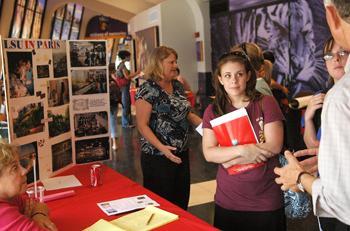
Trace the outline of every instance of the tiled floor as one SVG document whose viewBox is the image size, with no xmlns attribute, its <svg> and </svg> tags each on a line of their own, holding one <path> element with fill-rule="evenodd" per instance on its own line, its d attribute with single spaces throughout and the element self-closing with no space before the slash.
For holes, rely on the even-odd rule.
<svg viewBox="0 0 350 231">
<path fill-rule="evenodd" d="M 201 137 L 196 132 L 192 132 L 190 139 L 190 156 L 191 178 L 191 192 L 189 206 L 189 212 L 213 225 L 214 209 L 214 205 L 213 200 L 215 191 L 216 183 L 215 181 L 217 166 L 214 164 L 206 162 L 203 156 L 201 145 Z M 113 153 L 113 159 L 109 161 L 106 161 L 106 164 L 134 181 L 142 184 L 142 173 L 140 163 L 140 150 L 138 133 L 136 128 L 130 129 L 122 129 L 119 125 L 118 129 L 119 133 L 118 145 L 119 143 L 119 149 Z M 317 231 L 318 227 L 314 216 L 310 215 L 308 218 L 300 220 L 287 220 L 288 231 Z"/>
</svg>

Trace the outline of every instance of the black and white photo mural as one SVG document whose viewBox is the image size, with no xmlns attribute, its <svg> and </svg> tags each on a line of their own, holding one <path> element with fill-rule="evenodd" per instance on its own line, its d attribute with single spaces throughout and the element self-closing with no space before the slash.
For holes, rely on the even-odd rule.
<svg viewBox="0 0 350 231">
<path fill-rule="evenodd" d="M 264 50 L 269 50 L 273 52 L 275 56 L 274 72 L 278 82 L 286 85 L 291 92 L 291 96 L 295 96 L 302 93 L 313 93 L 325 89 L 327 84 L 328 75 L 322 58 L 323 46 L 324 42 L 329 38 L 330 34 L 325 16 L 323 0 L 274 1 L 270 0 L 248 0 L 239 2 L 231 0 L 228 7 L 231 11 L 226 14 L 214 15 L 211 16 L 211 25 L 213 61 L 213 65 L 217 64 L 217 59 L 223 53 L 228 51 L 230 46 L 244 42 L 255 42 Z"/>
</svg>

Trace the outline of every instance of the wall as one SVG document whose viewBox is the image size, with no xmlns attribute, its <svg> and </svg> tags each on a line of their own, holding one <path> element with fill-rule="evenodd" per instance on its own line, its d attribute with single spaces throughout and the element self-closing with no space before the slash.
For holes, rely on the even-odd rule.
<svg viewBox="0 0 350 231">
<path fill-rule="evenodd" d="M 137 15 L 130 20 L 128 26 L 128 30 L 130 34 L 134 35 L 135 32 L 154 26 L 159 26 L 159 33 L 160 45 L 165 45 L 173 48 L 178 52 L 179 56 L 178 63 L 182 73 L 186 78 L 195 92 L 198 90 L 198 80 L 199 72 L 206 72 L 211 71 L 211 54 L 209 32 L 210 34 L 209 17 L 209 2 L 202 0 L 168 0 Z M 204 59 L 201 63 L 196 61 L 196 53 L 195 42 L 201 40 L 204 42 Z M 194 32 L 199 32 L 200 36 L 198 39 L 194 37 Z"/>
</svg>

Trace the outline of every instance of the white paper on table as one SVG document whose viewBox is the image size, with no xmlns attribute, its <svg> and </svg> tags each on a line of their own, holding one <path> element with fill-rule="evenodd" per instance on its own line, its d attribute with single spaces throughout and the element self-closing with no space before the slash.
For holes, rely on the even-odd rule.
<svg viewBox="0 0 350 231">
<path fill-rule="evenodd" d="M 200 123 L 196 128 L 195 130 L 202 136 L 203 136 L 203 132 L 202 123 Z"/>
<path fill-rule="evenodd" d="M 137 196 L 124 198 L 116 200 L 97 203 L 97 204 L 103 212 L 105 212 L 108 216 L 113 215 L 138 209 L 141 209 L 151 205 L 154 206 L 159 206 L 159 204 L 155 201 L 150 198 L 146 195 L 139 195 Z"/>
<path fill-rule="evenodd" d="M 66 176 L 62 176 L 50 178 L 42 180 L 42 182 L 46 190 L 53 190 L 65 188 L 81 186 L 82 185 L 80 181 L 73 175 L 70 175 Z"/>
</svg>

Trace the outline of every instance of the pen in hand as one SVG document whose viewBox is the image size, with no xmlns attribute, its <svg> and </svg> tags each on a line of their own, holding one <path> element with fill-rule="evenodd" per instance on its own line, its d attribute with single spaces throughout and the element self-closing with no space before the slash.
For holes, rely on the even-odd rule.
<svg viewBox="0 0 350 231">
<path fill-rule="evenodd" d="M 147 222 L 146 225 L 149 225 L 154 216 L 154 213 L 152 213 Z"/>
</svg>

